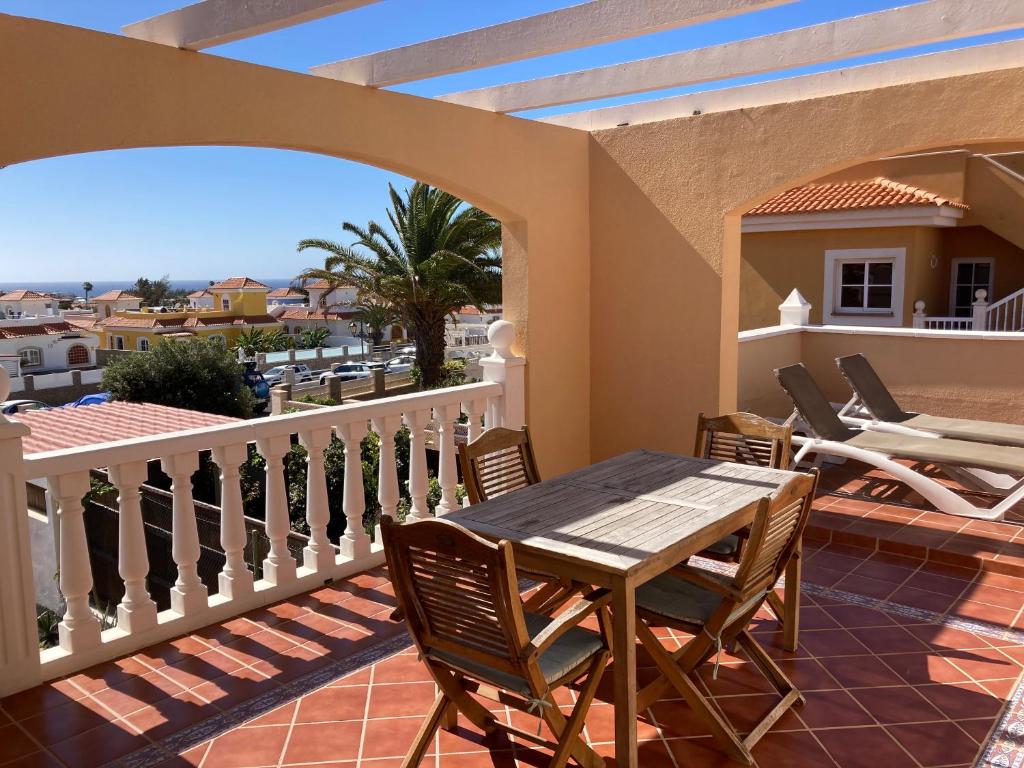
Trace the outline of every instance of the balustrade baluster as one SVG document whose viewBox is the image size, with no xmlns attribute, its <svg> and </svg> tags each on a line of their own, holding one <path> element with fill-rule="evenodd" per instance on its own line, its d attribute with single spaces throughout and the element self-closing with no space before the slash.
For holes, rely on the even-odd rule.
<svg viewBox="0 0 1024 768">
<path fill-rule="evenodd" d="M 170 591 L 171 609 L 183 615 L 191 615 L 204 609 L 208 604 L 208 594 L 206 586 L 199 579 L 197 567 L 201 552 L 199 542 L 192 489 L 192 477 L 199 467 L 199 456 L 195 452 L 168 456 L 161 459 L 163 471 L 172 479 L 172 556 L 177 567 L 177 580 Z"/>
<path fill-rule="evenodd" d="M 464 403 L 464 410 L 468 419 L 468 440 L 471 442 L 477 439 L 482 433 L 481 417 L 486 408 L 487 402 L 479 400 L 473 400 Z"/>
<path fill-rule="evenodd" d="M 56 498 L 59 506 L 60 532 L 60 566 L 59 585 L 66 604 L 66 611 L 58 629 L 60 648 L 74 653 L 100 645 L 100 623 L 89 607 L 89 597 L 93 584 L 88 545 L 83 519 L 84 511 L 82 500 L 90 488 L 89 472 L 76 472 L 71 474 L 49 477 L 47 481 L 49 490 Z"/>
<path fill-rule="evenodd" d="M 427 505 L 428 482 L 426 458 L 425 435 L 425 428 L 430 419 L 430 410 L 409 412 L 404 415 L 404 420 L 410 431 L 409 482 L 408 487 L 411 500 L 410 518 L 414 520 L 430 518 L 431 514 Z"/>
<path fill-rule="evenodd" d="M 434 415 L 437 422 L 437 436 L 440 454 L 439 463 L 439 481 L 441 488 L 441 500 L 436 509 L 438 515 L 446 514 L 460 507 L 456 498 L 457 475 L 456 466 L 456 450 L 454 436 L 454 423 L 459 417 L 461 413 L 461 408 L 459 404 L 437 406 L 434 410 Z"/>
<path fill-rule="evenodd" d="M 220 595 L 230 599 L 253 593 L 253 574 L 247 567 L 244 557 L 244 549 L 246 542 L 246 533 L 240 481 L 239 467 L 247 458 L 247 447 L 244 443 L 213 448 L 213 457 L 220 470 L 221 496 L 221 523 L 220 542 L 225 554 L 225 565 L 218 579 Z"/>
<path fill-rule="evenodd" d="M 140 461 L 109 467 L 109 475 L 113 483 L 118 489 L 118 524 L 119 534 L 118 557 L 118 571 L 124 583 L 125 590 L 123 598 L 117 608 L 118 628 L 130 633 L 146 630 L 157 625 L 157 608 L 146 587 L 149 566 L 141 504 L 141 486 L 147 478 L 147 462 Z"/>
<path fill-rule="evenodd" d="M 381 506 L 381 514 L 397 518 L 397 507 L 400 497 L 399 492 L 395 448 L 395 434 L 401 425 L 401 415 L 379 417 L 372 419 L 373 430 L 379 435 L 381 445 L 378 466 L 378 500 Z"/>
<path fill-rule="evenodd" d="M 266 495 L 265 516 L 265 530 L 270 543 L 270 550 L 263 562 L 263 577 L 275 585 L 286 584 L 296 579 L 296 561 L 291 555 L 287 545 L 290 523 L 285 475 L 284 458 L 291 448 L 290 435 L 279 435 L 273 437 L 257 439 L 257 449 L 265 460 Z"/>
<path fill-rule="evenodd" d="M 340 542 L 342 554 L 352 559 L 357 559 L 367 556 L 370 552 L 370 539 L 364 528 L 363 519 L 365 503 L 361 455 L 361 442 L 367 433 L 366 422 L 360 421 L 339 426 L 338 431 L 343 441 L 345 461 L 343 506 L 346 519 L 346 530 Z"/>
<path fill-rule="evenodd" d="M 330 516 L 326 480 L 324 451 L 330 443 L 332 432 L 329 428 L 301 431 L 298 438 L 307 451 L 306 518 L 310 531 L 310 540 L 303 553 L 305 567 L 320 572 L 325 572 L 332 568 L 337 555 L 327 535 L 327 526 Z"/>
</svg>

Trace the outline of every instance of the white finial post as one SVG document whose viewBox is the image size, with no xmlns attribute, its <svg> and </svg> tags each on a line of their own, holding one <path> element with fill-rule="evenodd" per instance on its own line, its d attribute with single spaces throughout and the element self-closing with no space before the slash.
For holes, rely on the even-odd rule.
<svg viewBox="0 0 1024 768">
<path fill-rule="evenodd" d="M 920 299 L 914 302 L 914 311 L 912 321 L 913 328 L 925 329 L 926 312 L 926 303 Z"/>
<path fill-rule="evenodd" d="M 487 337 L 494 351 L 491 355 L 480 360 L 484 380 L 503 384 L 504 393 L 496 408 L 489 410 L 487 427 L 502 426 L 513 429 L 518 429 L 525 425 L 525 358 L 515 356 L 511 349 L 516 337 L 515 327 L 511 322 L 500 320 L 494 322 L 488 327 Z"/>
<path fill-rule="evenodd" d="M 975 300 L 972 305 L 972 316 L 973 320 L 972 329 L 976 331 L 987 331 L 987 319 L 989 303 L 987 301 L 988 291 L 985 289 L 978 289 L 975 293 Z"/>
<path fill-rule="evenodd" d="M 780 325 L 791 325 L 806 326 L 810 324 L 809 319 L 809 314 L 812 306 L 795 287 L 784 301 L 778 308 L 780 312 Z"/>
</svg>

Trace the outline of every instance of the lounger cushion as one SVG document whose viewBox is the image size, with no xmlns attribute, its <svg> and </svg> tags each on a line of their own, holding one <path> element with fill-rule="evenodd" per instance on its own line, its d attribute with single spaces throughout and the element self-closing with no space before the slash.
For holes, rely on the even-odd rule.
<svg viewBox="0 0 1024 768">
<path fill-rule="evenodd" d="M 872 431 L 863 431 L 844 441 L 845 445 L 883 453 L 892 457 L 938 464 L 943 464 L 982 469 L 1024 476 L 1024 448 L 994 445 L 943 438 L 918 437 Z"/>
<path fill-rule="evenodd" d="M 579 667 L 603 648 L 601 637 L 594 632 L 573 626 L 562 635 L 539 657 L 538 662 L 541 672 L 548 683 L 553 683 Z M 502 689 L 526 696 L 530 694 L 529 686 L 524 679 L 490 667 L 484 664 L 445 652 L 433 651 L 428 655 L 465 672 L 473 678 L 490 683 Z M 552 618 L 527 612 L 524 617 L 529 635 L 533 638 L 552 622 Z"/>
<path fill-rule="evenodd" d="M 709 619 L 722 602 L 722 596 L 710 591 L 679 577 L 668 574 L 663 574 L 640 586 L 636 592 L 636 603 L 639 608 L 678 621 L 696 624 L 702 624 Z"/>
<path fill-rule="evenodd" d="M 1024 447 L 1024 426 L 1004 423 L 940 417 L 921 414 L 900 422 L 905 426 L 946 436 L 955 439 L 999 445 Z"/>
</svg>

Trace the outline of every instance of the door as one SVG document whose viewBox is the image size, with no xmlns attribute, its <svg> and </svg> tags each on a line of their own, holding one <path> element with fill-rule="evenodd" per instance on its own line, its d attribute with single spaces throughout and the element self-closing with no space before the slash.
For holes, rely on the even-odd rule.
<svg viewBox="0 0 1024 768">
<path fill-rule="evenodd" d="M 988 303 L 993 302 L 992 287 L 992 281 L 994 264 L 992 258 L 953 258 L 951 269 L 950 314 L 956 317 L 970 317 L 972 313 L 972 307 L 977 289 L 985 289 L 988 293 Z"/>
</svg>

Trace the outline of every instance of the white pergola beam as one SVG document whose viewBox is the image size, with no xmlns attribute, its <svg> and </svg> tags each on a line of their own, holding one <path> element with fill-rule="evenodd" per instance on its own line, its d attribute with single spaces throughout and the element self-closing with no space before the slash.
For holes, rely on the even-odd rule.
<svg viewBox="0 0 1024 768">
<path fill-rule="evenodd" d="M 920 3 L 735 42 L 567 74 L 441 96 L 442 100 L 504 113 L 528 110 L 678 87 L 836 61 L 855 56 L 879 53 L 914 46 L 1024 27 L 1024 0 L 932 0 Z"/>
<path fill-rule="evenodd" d="M 796 0 L 614 0 L 592 0 L 582 4 L 487 27 L 311 68 L 313 74 L 363 85 L 382 87 L 536 57 L 709 21 L 791 3 Z"/>
<path fill-rule="evenodd" d="M 686 117 L 700 120 L 700 115 L 800 101 L 959 76 L 1024 67 L 1024 39 L 909 57 L 768 82 L 691 94 L 644 102 L 543 118 L 544 122 L 590 131 L 604 130 L 624 125 L 636 125 Z"/>
<path fill-rule="evenodd" d="M 381 0 L 203 0 L 203 1 L 125 26 L 121 30 L 126 36 L 191 50 L 200 50 L 311 21 L 376 3 Z"/>
</svg>

